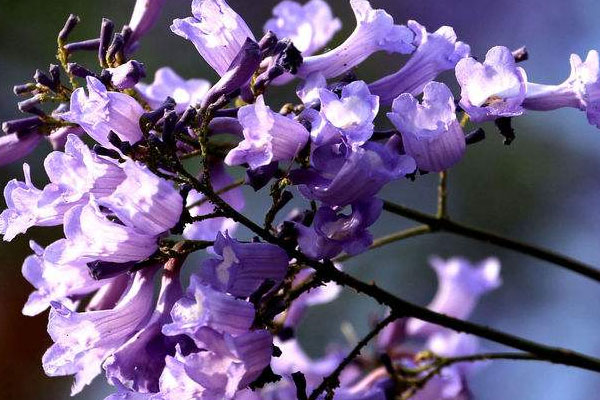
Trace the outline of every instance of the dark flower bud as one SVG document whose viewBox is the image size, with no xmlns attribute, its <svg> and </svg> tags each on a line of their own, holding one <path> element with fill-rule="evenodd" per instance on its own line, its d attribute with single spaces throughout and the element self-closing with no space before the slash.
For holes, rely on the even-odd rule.
<svg viewBox="0 0 600 400">
<path fill-rule="evenodd" d="M 70 14 L 65 24 L 61 30 L 58 35 L 58 39 L 59 43 L 64 43 L 67 39 L 69 35 L 75 27 L 80 21 L 79 17 L 73 14 Z"/>
<path fill-rule="evenodd" d="M 469 145 L 477 143 L 485 139 L 485 132 L 483 128 L 479 128 L 467 134 L 465 138 L 466 140 L 466 144 Z"/>
<path fill-rule="evenodd" d="M 132 60 L 115 68 L 108 68 L 107 70 L 110 74 L 111 77 L 110 82 L 118 89 L 124 89 L 133 88 L 140 80 L 146 76 L 144 65 L 138 61 Z"/>
<path fill-rule="evenodd" d="M 112 41 L 107 50 L 106 57 L 107 60 L 110 64 L 123 58 L 124 40 L 120 33 L 115 33 Z"/>
<path fill-rule="evenodd" d="M 43 123 L 41 119 L 37 117 L 31 117 L 25 118 L 6 121 L 2 123 L 2 130 L 7 134 L 15 133 L 21 131 L 30 130 L 39 126 Z"/>
<path fill-rule="evenodd" d="M 99 37 L 94 39 L 90 39 L 82 41 L 70 43 L 65 45 L 64 47 L 67 52 L 72 53 L 78 51 L 98 51 L 100 45 L 100 41 Z"/>
<path fill-rule="evenodd" d="M 106 59 L 107 53 L 113 33 L 114 29 L 114 24 L 110 19 L 103 18 L 101 26 L 99 41 L 98 58 L 100 65 L 104 67 L 108 67 Z"/>
<path fill-rule="evenodd" d="M 36 89 L 36 85 L 32 83 L 26 83 L 28 84 L 16 85 L 13 88 L 13 93 L 16 95 L 20 95 L 32 92 Z"/>
<path fill-rule="evenodd" d="M 90 274 L 95 280 L 99 280 L 111 278 L 120 275 L 129 271 L 135 266 L 136 262 L 119 263 L 99 261 L 94 261 L 87 264 Z"/>
<path fill-rule="evenodd" d="M 81 65 L 77 63 L 72 62 L 67 64 L 67 71 L 71 74 L 77 77 L 84 78 L 88 76 L 96 76 L 96 74 Z"/>
<path fill-rule="evenodd" d="M 45 74 L 41 71 L 41 70 L 37 69 L 33 77 L 34 80 L 39 84 L 43 86 L 47 87 L 51 89 L 55 89 L 54 83 L 53 83 L 52 79 Z"/>
</svg>

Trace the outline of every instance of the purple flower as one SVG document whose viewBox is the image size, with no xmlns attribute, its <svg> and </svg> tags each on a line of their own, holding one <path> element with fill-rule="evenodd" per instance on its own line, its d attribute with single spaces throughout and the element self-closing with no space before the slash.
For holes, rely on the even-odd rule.
<svg viewBox="0 0 600 400">
<path fill-rule="evenodd" d="M 128 26 L 132 29 L 132 34 L 130 38 L 130 43 L 134 44 L 152 28 L 157 21 L 159 17 L 166 0 L 137 0 Z"/>
<path fill-rule="evenodd" d="M 173 98 L 177 104 L 176 107 L 176 112 L 183 112 L 187 107 L 199 105 L 210 88 L 210 83 L 203 79 L 195 79 L 185 80 L 178 75 L 170 67 L 162 67 L 155 72 L 153 83 L 149 85 L 142 83 L 137 84 L 137 88 L 152 108 L 157 108 L 169 97 Z"/>
<path fill-rule="evenodd" d="M 447 169 L 460 160 L 465 153 L 466 145 L 464 133 L 456 117 L 454 99 L 448 87 L 442 83 L 430 82 L 425 86 L 423 99 L 421 103 L 409 93 L 404 93 L 394 100 L 391 112 L 386 115 L 401 133 L 403 145 L 405 152 L 416 160 L 417 166 L 422 170 L 435 172 Z"/>
<path fill-rule="evenodd" d="M 320 101 L 319 97 L 319 93 L 321 89 L 327 89 L 327 83 L 325 78 L 322 74 L 318 72 L 314 72 L 306 77 L 298 86 L 296 91 L 298 98 L 300 98 L 305 105 L 309 105 Z"/>
<path fill-rule="evenodd" d="M 564 107 L 571 107 L 578 108 L 586 112 L 589 123 L 600 128 L 600 63 L 598 51 L 593 50 L 588 53 L 586 60 L 584 62 L 577 54 L 572 54 L 570 59 L 571 67 L 571 73 L 568 79 L 559 85 L 550 85 L 531 83 L 527 83 L 527 95 L 523 103 L 523 107 L 527 109 L 544 111 L 557 109 Z"/>
<path fill-rule="evenodd" d="M 303 125 L 287 117 L 272 111 L 265 104 L 263 97 L 259 96 L 254 104 L 241 107 L 238 112 L 238 118 L 243 128 L 244 140 L 228 153 L 224 160 L 227 165 L 238 165 L 246 163 L 253 169 L 267 165 L 274 161 L 283 161 L 292 160 L 302 149 L 308 140 L 309 133 Z"/>
<path fill-rule="evenodd" d="M 126 89 L 133 88 L 140 80 L 146 76 L 145 69 L 142 64 L 134 60 L 131 60 L 115 68 L 107 68 L 107 70 L 111 75 L 111 83 L 118 89 Z"/>
<path fill-rule="evenodd" d="M 215 400 L 219 399 L 230 400 L 234 398 L 239 389 L 243 389 L 250 383 L 255 380 L 270 363 L 272 351 L 272 337 L 266 330 L 250 331 L 237 337 L 226 336 L 225 341 L 225 348 L 217 352 L 209 351 L 202 351 L 184 356 L 179 352 L 174 357 L 166 356 L 166 367 L 160 379 L 160 394 L 166 399 L 184 399 Z"/>
<path fill-rule="evenodd" d="M 107 281 L 98 282 L 92 278 L 85 263 L 73 263 L 60 265 L 49 262 L 44 258 L 44 249 L 31 240 L 30 245 L 35 254 L 26 258 L 22 267 L 22 274 L 36 289 L 29 297 L 23 308 L 23 314 L 29 316 L 37 315 L 47 309 L 51 302 L 60 302 L 64 304 L 71 304 L 70 298 L 91 293 L 108 283 Z"/>
<path fill-rule="evenodd" d="M 77 126 L 67 126 L 55 130 L 48 136 L 48 140 L 54 150 L 59 150 L 61 151 L 65 149 L 69 135 L 82 136 L 85 132 L 81 127 Z"/>
<path fill-rule="evenodd" d="M 334 49 L 320 55 L 305 57 L 303 62 L 298 71 L 298 76 L 305 77 L 314 72 L 320 72 L 327 78 L 336 77 L 358 65 L 374 53 L 380 51 L 385 51 L 389 53 L 396 53 L 409 54 L 416 48 L 413 44 L 414 34 L 407 26 L 394 24 L 393 18 L 383 10 L 379 9 L 374 10 L 367 0 L 351 0 L 350 3 L 357 21 L 357 25 L 354 31 L 344 42 Z"/>
<path fill-rule="evenodd" d="M 19 160 L 33 152 L 41 142 L 44 137 L 36 132 L 30 132 L 23 134 L 13 133 L 0 136 L 0 166 L 4 166 Z"/>
<path fill-rule="evenodd" d="M 324 144 L 313 150 L 311 160 L 312 167 L 310 169 L 292 171 L 291 177 L 294 184 L 298 184 L 302 194 L 309 199 L 321 201 L 330 206 L 344 206 L 374 196 L 385 185 L 391 181 L 413 172 L 416 166 L 414 161 L 411 157 L 397 154 L 397 151 L 379 143 L 368 142 L 361 147 L 353 149 L 341 142 Z"/>
<path fill-rule="evenodd" d="M 52 226 L 61 224 L 65 213 L 74 206 L 86 203 L 90 193 L 99 198 L 110 195 L 124 179 L 124 173 L 112 160 L 103 158 L 91 152 L 77 136 L 71 134 L 68 138 L 64 153 L 56 151 L 49 154 L 44 161 L 45 169 L 51 182 L 41 190 L 36 188 L 31 182 L 29 166 L 24 163 L 25 182 L 13 180 L 8 183 L 4 191 L 7 207 L 0 215 L 0 231 L 4 236 L 4 240 L 9 241 L 32 226 Z"/>
<path fill-rule="evenodd" d="M 174 304 L 170 313 L 172 321 L 161 329 L 166 336 L 186 335 L 195 340 L 197 345 L 201 348 L 206 347 L 203 330 L 209 328 L 221 334 L 227 333 L 234 335 L 239 335 L 249 331 L 255 316 L 254 304 L 236 298 L 226 293 L 221 292 L 201 283 L 200 278 L 192 274 L 188 289 L 185 295 Z"/>
<path fill-rule="evenodd" d="M 511 51 L 507 47 L 497 46 L 489 50 L 483 63 L 478 62 L 472 58 L 461 59 L 457 64 L 455 69 L 456 77 L 462 89 L 460 105 L 469 115 L 474 122 L 481 122 L 501 117 L 509 117 L 521 115 L 523 111 L 522 105 L 527 89 L 527 77 L 523 68 L 517 66 Z"/>
<path fill-rule="evenodd" d="M 247 297 L 256 291 L 265 280 L 272 280 L 276 285 L 283 279 L 287 271 L 289 258 L 285 251 L 277 246 L 265 243 L 243 243 L 230 238 L 228 234 L 223 235 L 218 232 L 214 247 L 214 251 L 220 258 L 212 258 L 205 261 L 199 274 L 203 281 L 216 289 L 226 292 L 239 297 Z"/>
<path fill-rule="evenodd" d="M 223 75 L 229 68 L 232 62 L 239 52 L 247 38 L 254 40 L 254 36 L 244 20 L 223 0 L 192 0 L 192 11 L 193 17 L 182 19 L 175 19 L 170 29 L 176 34 L 192 42 L 198 51 L 205 60 L 219 75 Z"/>
<path fill-rule="evenodd" d="M 141 105 L 133 98 L 123 93 L 115 92 L 109 92 L 101 82 L 92 76 L 87 76 L 87 82 L 88 96 L 83 88 L 76 89 L 71 96 L 70 111 L 59 114 L 60 118 L 78 124 L 94 139 L 103 146 L 113 148 L 108 139 L 109 131 L 114 131 L 121 140 L 134 143 L 142 139 L 142 132 L 139 125 L 139 120 L 144 111 Z"/>
<path fill-rule="evenodd" d="M 221 218 L 213 218 L 186 225 L 183 234 L 186 239 L 197 240 L 213 240 L 219 232 L 223 233 L 227 231 L 233 233 L 237 227 L 237 223 L 233 219 L 223 217 Z M 190 215 L 194 217 L 209 214 L 215 211 L 214 205 L 209 201 L 199 192 L 193 190 L 187 195 L 186 206 L 189 207 L 202 201 L 202 203 L 189 209 Z M 222 163 L 216 163 L 211 165 L 211 182 L 215 190 L 218 191 L 233 183 L 233 179 L 228 175 Z M 239 211 L 244 208 L 245 203 L 241 188 L 236 188 L 221 194 L 221 198 L 234 208 Z"/>
<path fill-rule="evenodd" d="M 361 145 L 367 141 L 372 135 L 374 127 L 373 122 L 379 110 L 379 97 L 371 94 L 368 87 L 363 81 L 355 81 L 343 87 L 340 98 L 328 89 L 319 89 L 319 95 L 321 106 L 321 112 L 332 125 L 340 129 L 347 142 L 352 145 Z"/>
<path fill-rule="evenodd" d="M 134 228 L 115 221 L 100 209 L 99 205 L 93 199 L 88 204 L 74 207 L 65 214 L 64 225 L 65 239 L 61 239 L 53 243 L 46 248 L 46 258 L 51 262 L 62 264 L 70 263 L 76 261 L 86 262 L 101 261 L 120 263 L 142 260 L 152 255 L 158 249 L 157 236 L 146 233 L 140 233 Z"/>
<path fill-rule="evenodd" d="M 482 295 L 500 286 L 501 282 L 500 275 L 500 262 L 495 258 L 489 258 L 475 265 L 462 258 L 452 258 L 446 261 L 434 256 L 430 262 L 438 277 L 438 290 L 428 308 L 436 312 L 444 314 L 461 319 L 467 318 L 471 313 Z M 441 328 L 429 323 L 415 319 L 410 319 L 407 324 L 407 332 L 412 335 L 428 335 L 438 332 Z"/>
<path fill-rule="evenodd" d="M 137 392 L 159 392 L 159 378 L 165 366 L 165 356 L 174 355 L 177 339 L 164 336 L 161 331 L 164 324 L 171 322 L 170 311 L 176 302 L 181 298 L 182 292 L 178 274 L 164 273 L 162 280 L 161 290 L 155 310 L 148 324 L 140 330 L 106 359 L 103 365 L 109 382 L 117 386 L 121 386 Z"/>
<path fill-rule="evenodd" d="M 153 174 L 145 165 L 129 160 L 122 165 L 126 178 L 110 196 L 99 199 L 98 203 L 102 206 L 109 208 L 122 223 L 135 229 L 139 232 L 146 234 L 158 235 L 168 230 L 178 222 L 183 208 L 183 199 L 172 183 Z"/>
<path fill-rule="evenodd" d="M 287 38 L 291 39 L 297 49 L 305 56 L 311 55 L 325 46 L 331 40 L 335 33 L 341 29 L 341 22 L 338 18 L 334 18 L 330 7 L 324 0 L 311 0 L 303 5 L 294 1 L 284 0 L 274 7 L 273 12 L 274 18 L 267 21 L 264 28 L 265 32 L 270 31 L 274 32 L 279 38 Z"/>
<path fill-rule="evenodd" d="M 459 60 L 469 55 L 470 47 L 466 44 L 457 40 L 456 34 L 451 27 L 443 26 L 433 33 L 428 33 L 425 28 L 417 22 L 410 20 L 407 25 L 416 34 L 415 43 L 417 47 L 415 52 L 403 67 L 397 72 L 380 79 L 369 85 L 370 92 L 379 96 L 382 105 L 389 105 L 398 96 L 403 93 L 409 93 L 416 96 L 422 92 L 425 85 L 434 79 L 441 73 L 454 68 Z"/>
<path fill-rule="evenodd" d="M 151 311 L 153 292 L 153 279 L 156 268 L 149 268 L 136 273 L 127 292 L 113 309 L 87 312 L 73 312 L 59 303 L 53 302 L 48 325 L 48 331 L 54 343 L 45 353 L 42 360 L 44 369 L 47 375 L 52 376 L 75 375 L 75 382 L 72 389 L 72 395 L 78 393 L 100 373 L 102 361 L 127 340 L 141 327 L 148 321 Z"/>
<path fill-rule="evenodd" d="M 331 259 L 343 251 L 351 255 L 355 255 L 365 251 L 372 244 L 372 236 L 367 228 L 376 221 L 381 213 L 383 204 L 380 199 L 370 198 L 352 204 L 352 212 L 348 215 L 338 213 L 328 206 L 320 207 L 316 214 L 311 228 L 298 224 L 299 234 L 298 242 L 301 250 L 310 257 L 316 259 Z"/>
</svg>

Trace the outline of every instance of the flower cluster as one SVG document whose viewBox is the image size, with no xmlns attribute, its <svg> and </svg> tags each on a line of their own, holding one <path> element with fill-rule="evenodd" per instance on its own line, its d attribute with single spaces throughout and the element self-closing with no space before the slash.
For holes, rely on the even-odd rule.
<svg viewBox="0 0 600 400">
<path fill-rule="evenodd" d="M 414 20 L 400 25 L 385 10 L 373 8 L 368 0 L 349 0 L 357 22 L 353 32 L 337 46 L 319 54 L 342 26 L 324 0 L 311 0 L 305 4 L 285 0 L 275 7 L 259 40 L 242 17 L 223 0 L 192 0 L 190 17 L 174 20 L 170 30 L 192 43 L 202 58 L 220 75 L 215 85 L 203 79 L 183 79 L 167 66 L 156 71 L 152 84 L 139 82 L 146 75 L 143 64 L 131 58 L 145 33 L 156 23 L 165 0 L 138 0 L 130 23 L 117 33 L 112 22 L 104 19 L 98 38 L 68 44 L 69 35 L 79 20 L 72 15 L 58 36 L 60 66 L 51 65 L 48 75 L 38 69 L 33 82 L 14 87 L 17 94 L 32 96 L 18 107 L 33 116 L 5 122 L 0 143 L 0 165 L 22 159 L 46 137 L 55 149 L 43 162 L 49 182 L 42 189 L 33 185 L 28 164 L 24 164 L 24 181 L 11 180 L 4 189 L 6 208 L 0 215 L 0 232 L 6 242 L 36 226 L 62 226 L 64 237 L 44 247 L 31 242 L 33 253 L 23 264 L 23 275 L 35 288 L 22 312 L 34 316 L 50 308 L 48 330 L 53 343 L 41 360 L 48 376 L 74 375 L 72 394 L 78 393 L 102 372 L 116 391 L 106 400 L 289 399 L 383 400 L 402 397 L 429 400 L 467 398 L 470 366 L 459 362 L 430 375 L 439 360 L 476 353 L 477 338 L 413 318 L 396 318 L 379 332 L 376 356 L 354 363 L 346 348 L 338 348 L 319 360 L 310 360 L 293 334 L 308 307 L 334 300 L 347 280 L 339 260 L 361 254 L 376 244 L 369 230 L 385 208 L 378 192 L 389 183 L 431 172 L 443 172 L 462 160 L 468 145 L 480 139 L 480 133 L 465 133 L 465 122 L 504 121 L 528 111 L 575 107 L 586 112 L 589 121 L 600 128 L 600 71 L 598 51 L 591 51 L 585 61 L 573 55 L 571 76 L 559 85 L 532 84 L 510 49 L 494 46 L 481 63 L 470 56 L 470 48 L 446 25 L 432 32 Z M 500 262 L 493 257 L 475 265 L 462 258 L 430 260 L 440 284 L 429 309 L 435 314 L 467 319 L 481 296 L 500 285 Z M 371 83 L 358 79 L 352 69 L 378 51 L 410 55 L 397 72 Z M 257 191 L 271 183 L 272 204 L 261 227 L 244 216 L 243 184 Z M 296 100 L 277 110 L 268 105 L 268 88 L 297 80 Z M 201 251 L 209 255 L 200 265 L 190 265 L 191 277 L 184 291 L 181 272 L 188 255 Z M 434 81 L 441 72 L 454 69 L 462 91 L 458 100 L 444 83 Z M 79 51 L 98 51 L 100 71 L 70 61 Z M 305 209 L 294 209 L 285 219 L 277 216 L 296 194 L 304 199 Z M 243 226 L 256 235 L 249 243 L 231 237 Z M 377 130 L 379 115 L 385 114 L 395 130 Z M 235 167 L 245 170 L 246 180 L 236 181 L 228 174 Z M 42 106 L 50 102 L 60 104 L 50 113 Z M 154 295 L 155 280 L 161 281 L 157 300 Z"/>
</svg>

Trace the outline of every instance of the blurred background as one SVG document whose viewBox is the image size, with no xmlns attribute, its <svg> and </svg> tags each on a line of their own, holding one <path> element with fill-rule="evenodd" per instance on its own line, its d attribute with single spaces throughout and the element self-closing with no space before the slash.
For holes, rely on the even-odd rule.
<svg viewBox="0 0 600 400">
<path fill-rule="evenodd" d="M 600 156 L 600 131 L 588 125 L 584 113 L 570 109 L 546 114 L 532 113 L 514 121 L 518 140 L 506 147 L 492 126 L 487 126 L 487 140 L 469 148 L 464 161 L 450 171 L 449 194 L 451 216 L 457 220 L 558 251 L 600 267 Z M 426 305 L 435 291 L 436 279 L 427 262 L 429 255 L 463 255 L 476 262 L 493 254 L 502 260 L 504 286 L 482 299 L 471 320 L 548 344 L 559 345 L 600 357 L 600 291 L 597 284 L 553 265 L 489 245 L 446 234 L 433 234 L 408 240 L 353 259 L 344 266 L 351 274 L 380 282 L 382 286 L 411 301 Z M 433 31 L 443 24 L 453 26 L 461 40 L 471 44 L 473 54 L 481 59 L 492 45 L 528 46 L 531 59 L 523 64 L 532 82 L 561 83 L 570 73 L 568 58 L 572 52 L 584 56 L 590 48 L 600 48 L 600 3 L 595 0 L 395 1 L 372 0 L 373 6 L 384 8 L 399 22 L 414 18 Z M 19 116 L 11 86 L 29 81 L 36 68 L 44 69 L 55 60 L 55 37 L 69 13 L 78 14 L 83 21 L 72 36 L 74 40 L 96 37 L 102 17 L 112 18 L 118 27 L 128 21 L 134 0 L 80 1 L 0 0 L 0 121 Z M 32 318 L 22 316 L 20 310 L 32 288 L 20 275 L 21 262 L 30 252 L 27 239 L 23 235 L 10 244 L 0 243 L 0 399 L 67 400 L 72 378 L 46 378 L 41 368 L 41 356 L 51 342 L 46 332 L 47 314 Z M 470 383 L 476 400 L 534 400 L 599 399 L 600 378 L 592 373 L 549 364 L 520 362 L 493 362 L 474 376 Z M 215 81 L 216 77 L 188 42 L 172 34 L 168 28 L 173 18 L 189 15 L 190 0 L 169 0 L 160 22 L 142 43 L 136 58 L 145 63 L 150 81 L 156 68 L 168 64 L 185 78 L 202 77 Z M 319 356 L 327 342 L 345 343 L 339 325 L 349 323 L 360 337 L 369 329 L 369 318 L 382 310 L 371 301 L 346 292 L 338 302 L 312 309 L 298 333 L 309 354 Z M 381 197 L 429 211 L 434 211 L 436 178 L 432 175 L 390 184 Z M 276 1 L 229 1 L 259 35 Z M 379 54 L 356 70 L 360 77 L 368 81 L 398 68 L 403 59 Z M 330 46 L 342 41 L 355 27 L 348 1 L 329 0 L 334 12 L 345 24 Z M 385 213 L 372 232 L 377 236 L 411 226 L 409 221 Z M 37 184 L 45 183 L 42 162 L 50 147 L 44 147 L 28 158 Z M 100 379 L 75 399 L 102 399 L 112 390 Z M 33 229 L 31 237 L 45 245 L 60 237 L 61 229 Z M 247 191 L 248 214 L 256 219 L 264 215 L 264 202 Z M 15 177 L 23 179 L 19 163 L 0 169 L 0 185 Z M 269 92 L 270 104 L 280 104 L 293 93 L 293 85 Z M 493 343 L 482 342 L 484 350 L 502 349 Z M 456 88 L 451 72 L 442 77 Z M 188 270 L 197 266 L 197 260 L 190 261 Z"/>
</svg>

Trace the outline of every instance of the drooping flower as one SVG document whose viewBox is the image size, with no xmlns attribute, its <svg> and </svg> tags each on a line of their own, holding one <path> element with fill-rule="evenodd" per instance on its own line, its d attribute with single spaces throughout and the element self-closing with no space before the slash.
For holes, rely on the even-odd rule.
<svg viewBox="0 0 600 400">
<path fill-rule="evenodd" d="M 257 98 L 256 103 L 241 107 L 238 112 L 238 118 L 243 128 L 244 140 L 239 143 L 237 147 L 231 150 L 225 158 L 225 164 L 230 165 L 238 165 L 246 163 L 253 169 L 270 164 L 273 161 L 281 161 L 292 160 L 302 149 L 308 140 L 309 133 L 303 125 L 290 118 L 274 112 L 265 104 L 262 94 Z"/>
<path fill-rule="evenodd" d="M 48 325 L 48 331 L 54 343 L 45 353 L 42 360 L 44 369 L 47 375 L 52 376 L 75 375 L 75 382 L 72 389 L 73 395 L 82 390 L 84 386 L 89 384 L 101 371 L 101 363 L 115 350 L 127 340 L 142 326 L 146 323 L 152 309 L 153 279 L 156 268 L 148 268 L 136 273 L 127 292 L 113 309 L 87 312 L 74 312 L 61 304 L 53 302 Z"/>
<path fill-rule="evenodd" d="M 570 59 L 571 67 L 571 74 L 561 85 L 549 85 L 533 83 L 527 83 L 527 94 L 522 106 L 526 109 L 545 111 L 566 107 L 578 108 L 586 112 L 589 123 L 600 128 L 600 61 L 598 51 L 592 50 L 588 54 L 584 62 L 577 54 L 572 54 Z"/>
<path fill-rule="evenodd" d="M 110 91 L 96 78 L 90 76 L 86 78 L 88 92 L 87 96 L 84 88 L 77 88 L 71 96 L 70 111 L 59 114 L 61 119 L 78 124 L 95 140 L 103 146 L 113 148 L 108 139 L 110 131 L 114 131 L 122 141 L 134 143 L 142 139 L 142 132 L 139 125 L 139 120 L 144 111 L 141 105 L 133 98 L 123 93 Z"/>
<path fill-rule="evenodd" d="M 13 133 L 0 136 L 0 166 L 4 166 L 19 160 L 33 152 L 43 140 L 44 136 L 34 131 L 23 134 Z"/>
<path fill-rule="evenodd" d="M 379 110 L 379 100 L 378 96 L 372 95 L 364 81 L 354 81 L 343 87 L 340 98 L 328 89 L 319 89 L 319 97 L 321 104 L 321 112 L 332 125 L 341 130 L 343 135 L 349 144 L 354 145 L 361 145 L 367 141 L 373 133 L 374 126 L 373 122 Z"/>
<path fill-rule="evenodd" d="M 136 87 L 152 108 L 158 108 L 169 97 L 173 98 L 177 104 L 175 108 L 177 112 L 183 112 L 187 107 L 199 105 L 210 88 L 210 83 L 203 79 L 195 79 L 185 80 L 178 75 L 169 67 L 162 67 L 155 72 L 154 81 L 150 84 L 138 83 Z"/>
<path fill-rule="evenodd" d="M 394 100 L 391 112 L 386 115 L 401 133 L 403 146 L 406 153 L 414 158 L 419 169 L 433 172 L 442 171 L 449 168 L 461 159 L 466 149 L 466 145 L 464 133 L 456 117 L 454 99 L 448 87 L 442 83 L 430 82 L 425 86 L 423 99 L 421 103 L 411 94 L 405 93 Z"/>
<path fill-rule="evenodd" d="M 237 226 L 236 222 L 230 218 L 218 217 L 196 222 L 186 225 L 184 229 L 183 236 L 188 239 L 195 240 L 214 240 L 218 232 L 223 233 L 227 231 L 233 234 Z M 189 212 L 192 217 L 206 215 L 215 211 L 214 205 L 209 201 L 199 192 L 192 190 L 188 195 L 186 201 L 186 207 L 190 207 Z M 233 180 L 227 173 L 222 163 L 215 163 L 211 165 L 211 182 L 214 189 L 218 191 L 232 184 Z M 245 203 L 241 188 L 235 188 L 220 194 L 221 198 L 238 211 L 244 208 Z"/>
<path fill-rule="evenodd" d="M 306 77 L 312 73 L 319 72 L 326 78 L 336 77 L 351 69 L 361 63 L 372 54 L 379 51 L 385 51 L 389 53 L 396 53 L 407 54 L 413 52 L 415 48 L 414 41 L 414 33 L 406 26 L 394 24 L 393 18 L 382 9 L 373 9 L 367 0 L 351 0 L 350 4 L 357 20 L 357 25 L 354 31 L 344 42 L 334 49 L 322 54 L 305 58 L 298 71 L 299 76 Z"/>
<path fill-rule="evenodd" d="M 135 6 L 128 26 L 132 29 L 132 32 L 128 47 L 130 48 L 156 24 L 166 0 L 136 0 Z"/>
<path fill-rule="evenodd" d="M 321 201 L 330 206 L 345 206 L 373 196 L 385 185 L 390 182 L 413 172 L 416 167 L 414 159 L 409 156 L 398 154 L 396 150 L 380 143 L 368 142 L 361 147 L 353 149 L 341 142 L 323 144 L 312 151 L 311 168 L 306 170 L 298 170 L 292 171 L 291 176 L 293 182 L 298 185 L 302 194 L 309 199 Z"/>
<path fill-rule="evenodd" d="M 111 160 L 95 155 L 76 135 L 69 135 L 64 152 L 55 151 L 49 154 L 44 161 L 44 167 L 51 182 L 41 190 L 36 188 L 31 181 L 29 165 L 24 164 L 25 182 L 20 182 L 15 179 L 8 183 L 4 191 L 7 207 L 0 215 L 0 231 L 4 236 L 4 240 L 10 241 L 17 235 L 24 232 L 32 226 L 53 226 L 62 224 L 65 213 L 74 206 L 86 203 L 90 194 L 100 198 L 110 195 L 123 180 L 125 175 L 119 166 Z"/>
<path fill-rule="evenodd" d="M 111 81 L 112 85 L 121 90 L 126 89 L 133 88 L 140 80 L 146 76 L 145 67 L 139 61 L 131 60 L 117 67 L 107 69 L 111 76 Z"/>
<path fill-rule="evenodd" d="M 478 62 L 472 58 L 461 59 L 457 64 L 455 70 L 457 80 L 461 87 L 461 96 L 460 105 L 469 115 L 474 122 L 481 122 L 501 117 L 511 117 L 521 115 L 523 111 L 522 104 L 527 91 L 527 77 L 524 69 L 517 66 L 512 52 L 507 47 L 497 46 L 489 50 L 483 63 Z"/>
<path fill-rule="evenodd" d="M 264 281 L 271 280 L 275 284 L 279 283 L 284 277 L 287 271 L 289 258 L 285 251 L 277 246 L 265 243 L 242 243 L 229 237 L 226 232 L 224 236 L 219 232 L 214 245 L 214 251 L 220 258 L 212 258 L 205 261 L 199 274 L 204 282 L 215 288 L 239 297 L 248 297 L 257 290 Z"/>
<path fill-rule="evenodd" d="M 441 73 L 454 68 L 459 60 L 468 56 L 470 52 L 470 46 L 457 40 L 457 37 L 452 27 L 444 26 L 432 33 L 427 32 L 426 28 L 415 21 L 410 20 L 407 25 L 416 34 L 415 43 L 417 47 L 415 52 L 407 62 L 398 72 L 384 77 L 370 84 L 369 88 L 372 93 L 380 97 L 381 105 L 389 105 L 398 96 L 404 93 L 408 93 L 416 96 L 422 92 L 424 87 Z"/>
<path fill-rule="evenodd" d="M 174 20 L 171 29 L 174 33 L 192 42 L 198 51 L 208 64 L 220 75 L 224 75 L 239 52 L 247 38 L 254 40 L 254 36 L 244 20 L 223 0 L 192 0 L 192 17 Z"/>
<path fill-rule="evenodd" d="M 374 198 L 370 198 L 352 204 L 352 212 L 348 215 L 338 213 L 331 208 L 326 206 L 321 207 L 315 215 L 312 229 L 300 224 L 296 225 L 299 232 L 298 242 L 301 250 L 307 255 L 315 259 L 331 259 L 343 251 L 351 255 L 356 255 L 366 250 L 373 240 L 368 228 L 377 220 L 382 210 L 382 200 Z"/>
<path fill-rule="evenodd" d="M 445 314 L 456 318 L 463 319 L 469 316 L 475 307 L 480 297 L 487 292 L 497 288 L 501 284 L 500 271 L 500 264 L 497 258 L 489 258 L 475 265 L 462 258 L 452 258 L 446 261 L 434 256 L 430 262 L 438 277 L 438 290 L 428 308 L 439 313 Z M 412 335 L 430 335 L 442 329 L 432 324 L 416 319 L 410 319 L 407 324 L 407 332 Z"/>
<path fill-rule="evenodd" d="M 303 5 L 295 1 L 284 0 L 273 8 L 273 18 L 267 21 L 264 28 L 265 32 L 270 31 L 274 32 L 279 38 L 287 38 L 291 39 L 295 46 L 305 57 L 313 54 L 325 46 L 331 40 L 335 33 L 341 29 L 341 21 L 333 16 L 331 9 L 327 3 L 323 0 L 311 0 Z"/>
</svg>

